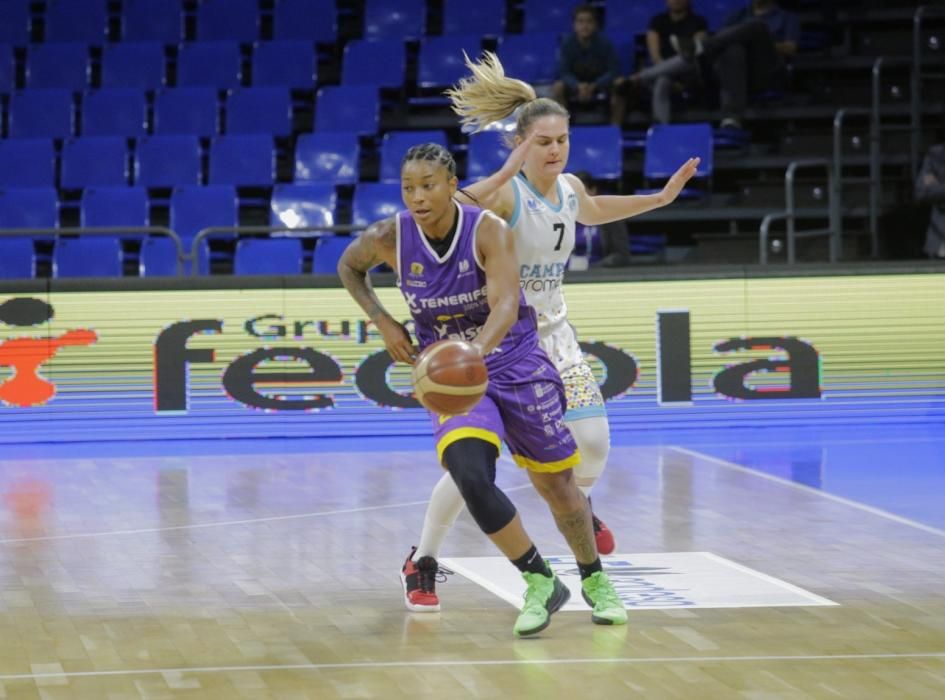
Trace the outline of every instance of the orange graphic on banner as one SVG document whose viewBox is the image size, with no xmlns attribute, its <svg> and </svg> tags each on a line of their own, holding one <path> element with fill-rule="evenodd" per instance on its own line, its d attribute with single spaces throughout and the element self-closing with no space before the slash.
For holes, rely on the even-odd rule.
<svg viewBox="0 0 945 700">
<path fill-rule="evenodd" d="M 52 358 L 61 348 L 71 346 L 87 346 L 97 342 L 97 334 L 90 329 L 69 330 L 60 336 L 52 338 L 16 338 L 0 343 L 0 367 L 12 367 L 15 374 L 0 385 L 0 401 L 6 404 L 22 407 L 28 407 L 44 404 L 55 395 L 55 385 L 42 377 L 38 371 L 41 365 Z"/>
</svg>

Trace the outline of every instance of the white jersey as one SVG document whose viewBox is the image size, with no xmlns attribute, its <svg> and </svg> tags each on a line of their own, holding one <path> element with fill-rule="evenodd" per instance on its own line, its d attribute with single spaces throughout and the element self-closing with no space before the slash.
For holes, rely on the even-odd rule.
<svg viewBox="0 0 945 700">
<path fill-rule="evenodd" d="M 518 174 L 511 180 L 514 191 L 514 210 L 508 223 L 514 235 L 516 251 L 520 267 L 520 278 L 526 301 L 537 311 L 539 334 L 544 348 L 560 372 L 583 362 L 583 356 L 573 330 L 567 321 L 567 307 L 562 288 L 563 279 L 568 260 L 574 247 L 579 204 L 576 192 L 563 174 L 556 178 L 557 204 L 553 204 L 538 193 L 522 175 Z"/>
</svg>

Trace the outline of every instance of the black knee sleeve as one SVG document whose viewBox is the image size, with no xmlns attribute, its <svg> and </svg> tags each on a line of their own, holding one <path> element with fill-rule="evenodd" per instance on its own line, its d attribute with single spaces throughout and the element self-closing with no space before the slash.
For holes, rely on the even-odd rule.
<svg viewBox="0 0 945 700">
<path fill-rule="evenodd" d="M 515 507 L 503 492 L 495 484 L 497 452 L 495 446 L 481 439 L 468 438 L 455 441 L 444 450 L 443 461 L 462 495 L 469 511 L 483 532 L 488 535 L 499 531 L 511 522 L 515 515 Z"/>
</svg>

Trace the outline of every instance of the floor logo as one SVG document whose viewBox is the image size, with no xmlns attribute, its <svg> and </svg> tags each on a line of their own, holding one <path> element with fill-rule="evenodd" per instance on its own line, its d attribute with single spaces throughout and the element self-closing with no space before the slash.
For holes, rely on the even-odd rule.
<svg viewBox="0 0 945 700">
<path fill-rule="evenodd" d="M 682 552 L 647 554 L 616 554 L 601 558 L 605 570 L 628 609 L 718 608 L 793 606 L 830 606 L 836 603 L 783 581 L 708 552 Z M 516 607 L 521 607 L 525 584 L 519 572 L 503 557 L 481 557 L 477 558 L 443 558 L 441 564 L 480 585 Z M 589 611 L 581 596 L 580 577 L 573 556 L 550 556 L 545 559 L 571 591 L 571 600 L 561 609 L 565 611 Z"/>
<path fill-rule="evenodd" d="M 97 333 L 87 329 L 68 330 L 57 337 L 18 337 L 0 341 L 0 366 L 13 368 L 13 375 L 0 383 L 0 403 L 21 407 L 30 407 L 44 404 L 56 394 L 55 385 L 41 376 L 40 367 L 52 358 L 64 347 L 91 345 L 97 341 Z M 34 298 L 14 298 L 0 304 L 0 323 L 17 327 L 28 327 L 40 325 L 53 318 L 53 308 L 45 302 Z"/>
</svg>

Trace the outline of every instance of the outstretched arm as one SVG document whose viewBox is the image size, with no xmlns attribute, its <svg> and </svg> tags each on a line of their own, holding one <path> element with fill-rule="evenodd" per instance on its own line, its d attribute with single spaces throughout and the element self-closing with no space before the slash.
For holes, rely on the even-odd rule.
<svg viewBox="0 0 945 700">
<path fill-rule="evenodd" d="M 396 321 L 383 306 L 369 282 L 368 271 L 381 262 L 387 263 L 393 269 L 397 270 L 396 251 L 396 225 L 393 217 L 371 225 L 366 231 L 348 246 L 338 263 L 337 270 L 340 278 L 346 289 L 382 334 L 386 348 L 394 360 L 411 364 L 416 353 L 409 335 L 403 325 Z"/>
<path fill-rule="evenodd" d="M 473 343 L 486 355 L 495 349 L 518 318 L 519 299 L 520 295 L 519 272 L 513 237 L 505 222 L 494 216 L 486 214 L 479 225 L 476 238 L 477 250 L 486 274 L 487 291 L 490 313 L 485 323 Z"/>
<path fill-rule="evenodd" d="M 456 199 L 464 203 L 471 204 L 494 212 L 501 218 L 507 220 L 511 218 L 514 207 L 514 194 L 511 180 L 522 168 L 528 150 L 534 138 L 534 132 L 512 151 L 501 168 L 487 177 L 457 191 Z"/>
<path fill-rule="evenodd" d="M 569 181 L 574 188 L 579 200 L 579 222 L 586 225 L 600 225 L 636 216 L 671 203 L 676 199 L 685 185 L 695 174 L 700 161 L 700 158 L 690 158 L 674 174 L 659 193 L 647 195 L 626 195 L 622 196 L 608 195 L 590 196 L 582 183 L 576 176 L 568 175 Z"/>
</svg>

